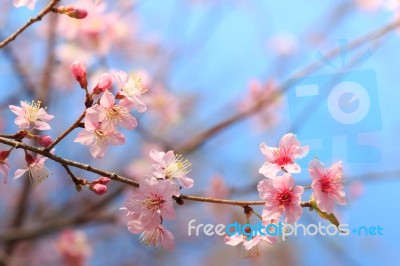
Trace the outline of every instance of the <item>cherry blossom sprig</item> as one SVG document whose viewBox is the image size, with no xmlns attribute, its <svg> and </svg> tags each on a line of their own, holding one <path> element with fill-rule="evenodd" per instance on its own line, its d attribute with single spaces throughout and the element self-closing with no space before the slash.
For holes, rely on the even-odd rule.
<svg viewBox="0 0 400 266">
<path fill-rule="evenodd" d="M 180 206 L 186 200 L 243 206 L 247 220 L 254 214 L 261 219 L 263 224 L 276 223 L 282 219 L 288 223 L 293 223 L 300 219 L 304 207 L 314 209 L 322 216 L 336 224 L 337 220 L 332 213 L 335 202 L 345 205 L 341 163 L 334 164 L 329 170 L 324 170 L 319 162 L 314 160 L 310 164 L 310 171 L 313 181 L 310 187 L 314 190 L 311 199 L 305 202 L 300 201 L 305 187 L 296 186 L 292 174 L 301 173 L 301 168 L 295 161 L 308 155 L 309 147 L 302 147 L 295 135 L 290 133 L 283 136 L 278 147 L 270 147 L 263 143 L 260 149 L 266 160 L 258 172 L 266 177 L 257 186 L 261 201 L 238 201 L 182 195 L 180 190 L 191 188 L 195 181 L 187 176 L 190 171 L 190 162 L 172 150 L 165 152 L 151 149 L 149 156 L 155 162 L 150 173 L 136 182 L 115 174 L 54 155 L 52 149 L 76 128 L 80 127 L 83 119 L 83 128 L 74 141 L 88 146 L 93 157 L 99 160 L 103 157 L 109 145 L 122 145 L 125 141 L 125 137 L 118 129 L 119 125 L 131 131 L 137 126 L 137 122 L 130 112 L 133 108 L 142 113 L 148 109 L 141 99 L 142 93 L 147 91 L 143 89 L 140 79 L 120 71 L 113 75 L 117 82 L 118 92 L 114 95 L 112 91 L 113 77 L 107 73 L 101 75 L 96 86 L 90 92 L 86 74 L 86 65 L 82 62 L 74 62 L 71 67 L 71 72 L 86 94 L 85 109 L 75 122 L 53 142 L 46 136 L 41 137 L 33 134 L 30 130 L 47 130 L 52 129 L 47 122 L 54 118 L 38 102 L 26 103 L 21 101 L 21 107 L 10 105 L 11 111 L 17 115 L 15 122 L 21 130 L 17 134 L 0 137 L 0 142 L 11 146 L 16 149 L 22 148 L 25 153 L 26 168 L 15 171 L 14 178 L 19 178 L 27 171 L 33 184 L 37 184 L 48 178 L 49 172 L 44 163 L 49 158 L 61 164 L 71 177 L 78 191 L 86 187 L 98 195 L 106 193 L 108 183 L 113 180 L 137 187 L 126 201 L 124 209 L 127 211 L 128 229 L 133 234 L 141 233 L 140 240 L 148 246 L 161 246 L 168 250 L 173 250 L 175 246 L 173 235 L 163 226 L 163 221 L 175 219 L 174 201 Z M 272 245 L 276 242 L 275 238 L 256 236 L 246 239 L 238 235 L 224 239 L 228 245 L 235 245 L 242 243 L 247 257 L 257 257 L 264 253 L 266 244 Z M 70 166 L 77 167 L 103 176 L 91 182 L 77 176 L 71 171 Z M 8 173 L 9 166 L 6 160 L 10 152 L 3 152 L 1 160 L 3 173 Z M 21 142 L 26 137 L 33 139 L 45 149 L 37 147 Z M 263 214 L 259 215 L 249 205 L 264 205 Z M 36 153 L 36 156 L 32 155 L 28 151 Z M 284 175 L 277 175 L 280 171 Z"/>
<path fill-rule="evenodd" d="M 86 67 L 84 63 L 80 61 L 76 61 L 71 66 L 71 71 L 74 77 L 79 83 L 81 87 L 86 93 L 86 103 L 85 101 L 86 110 L 84 116 L 84 128 L 77 136 L 74 141 L 90 147 L 89 148 L 92 156 L 97 159 L 102 159 L 109 145 L 121 145 L 125 143 L 125 136 L 118 129 L 118 125 L 129 130 L 133 130 L 137 125 L 137 119 L 130 113 L 132 109 L 136 109 L 140 112 L 145 112 L 148 108 L 142 101 L 140 96 L 147 91 L 143 87 L 140 79 L 135 76 L 130 76 L 122 70 L 118 72 L 113 76 L 116 79 L 119 91 L 114 95 L 111 91 L 113 83 L 111 74 L 107 73 L 102 74 L 99 79 L 97 84 L 89 94 L 88 85 L 86 74 Z M 100 98 L 94 103 L 95 96 Z"/>
<path fill-rule="evenodd" d="M 265 200 L 265 204 L 262 219 L 266 221 L 271 220 L 278 220 L 284 216 L 286 223 L 295 223 L 302 215 L 301 197 L 305 188 L 301 186 L 296 186 L 292 174 L 301 173 L 301 168 L 294 160 L 306 156 L 309 150 L 308 146 L 302 147 L 295 135 L 290 133 L 284 135 L 280 141 L 279 148 L 269 147 L 264 143 L 260 145 L 260 149 L 265 157 L 266 161 L 259 171 L 262 174 L 267 177 L 259 183 L 257 187 L 260 197 Z M 315 159 L 310 162 L 309 171 L 313 181 L 311 186 L 313 193 L 311 200 L 315 200 L 320 211 L 332 214 L 335 201 L 342 205 L 346 203 L 344 196 L 343 183 L 341 162 L 336 163 L 330 169 L 325 170 L 322 163 Z M 277 176 L 277 172 L 283 172 L 283 175 Z"/>
<path fill-rule="evenodd" d="M 252 205 L 265 205 L 262 217 L 263 223 L 279 220 L 283 215 L 286 222 L 293 222 L 298 220 L 304 207 L 315 208 L 320 212 L 325 213 L 324 200 L 331 200 L 332 195 L 344 195 L 341 184 L 341 168 L 335 166 L 336 172 L 325 170 L 315 166 L 315 161 L 310 164 L 310 172 L 314 171 L 312 175 L 314 179 L 312 187 L 316 188 L 310 201 L 301 202 L 301 198 L 304 188 L 294 185 L 293 177 L 282 168 L 284 175 L 265 179 L 258 185 L 261 201 L 240 201 L 193 196 L 180 194 L 177 177 L 183 177 L 179 170 L 183 168 L 185 175 L 187 171 L 186 164 L 182 164 L 183 159 L 177 160 L 173 152 L 162 153 L 154 150 L 149 154 L 157 164 L 153 166 L 153 171 L 150 176 L 143 179 L 138 183 L 112 173 L 108 172 L 62 158 L 50 153 L 45 149 L 36 147 L 7 138 L 0 137 L 0 142 L 15 147 L 41 154 L 63 165 L 68 165 L 76 167 L 104 176 L 108 176 L 113 180 L 126 183 L 140 189 L 133 192 L 133 196 L 127 200 L 126 206 L 128 217 L 128 228 L 133 233 L 142 233 L 140 240 L 148 245 L 155 246 L 160 245 L 169 250 L 173 249 L 173 236 L 162 224 L 163 219 L 174 219 L 174 211 L 171 205 L 174 199 L 180 205 L 185 200 L 240 206 L 246 208 Z M 96 184 L 106 185 L 98 180 L 91 182 L 76 178 L 75 184 L 86 185 L 97 194 L 103 194 L 106 190 L 104 186 L 96 186 Z M 297 148 L 301 147 L 299 142 L 294 139 L 290 143 L 294 144 Z M 264 240 L 252 240 L 258 245 L 264 245 Z M 146 206 L 147 203 L 148 209 L 138 209 L 138 206 Z M 227 243 L 240 243 L 236 241 L 227 240 Z M 318 196 L 318 193 L 329 193 L 322 195 L 326 198 Z M 254 256 L 263 252 L 249 253 Z M 315 202 L 314 197 L 320 201 Z M 168 171 L 168 167 L 174 171 Z M 153 218 L 149 220 L 148 215 Z M 288 135 L 282 138 L 287 139 Z"/>
</svg>

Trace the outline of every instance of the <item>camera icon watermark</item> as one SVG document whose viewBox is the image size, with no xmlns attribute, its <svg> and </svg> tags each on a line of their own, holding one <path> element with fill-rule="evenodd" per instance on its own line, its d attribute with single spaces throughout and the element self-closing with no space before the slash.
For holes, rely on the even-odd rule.
<svg viewBox="0 0 400 266">
<path fill-rule="evenodd" d="M 289 111 L 294 131 L 303 142 L 309 142 L 311 149 L 322 149 L 326 152 L 322 159 L 329 161 L 339 158 L 350 163 L 378 163 L 381 159 L 381 154 L 378 148 L 372 145 L 368 138 L 368 134 L 381 131 L 382 125 L 376 75 L 375 70 L 352 70 L 350 71 L 339 71 L 332 74 L 299 78 L 290 82 L 291 86 L 288 92 Z"/>
</svg>

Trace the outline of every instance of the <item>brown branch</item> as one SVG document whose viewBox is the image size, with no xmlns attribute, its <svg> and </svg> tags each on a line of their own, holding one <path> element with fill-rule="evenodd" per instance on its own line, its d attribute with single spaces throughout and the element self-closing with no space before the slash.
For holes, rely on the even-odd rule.
<svg viewBox="0 0 400 266">
<path fill-rule="evenodd" d="M 174 199 L 182 199 L 194 201 L 211 203 L 227 205 L 240 206 L 249 206 L 264 205 L 266 201 L 245 201 L 231 200 L 221 199 L 206 197 L 195 196 L 185 195 L 182 194 L 178 197 L 174 197 Z M 299 204 L 303 207 L 311 207 L 310 202 L 302 202 Z"/>
<path fill-rule="evenodd" d="M 62 165 L 70 176 L 75 185 L 76 188 L 79 192 L 81 188 L 81 187 L 84 183 L 84 180 L 80 178 L 77 177 L 70 169 L 67 165 Z"/>
<path fill-rule="evenodd" d="M 41 89 L 39 90 L 37 99 L 42 100 L 47 98 L 50 89 L 52 85 L 52 72 L 54 68 L 55 57 L 56 37 L 57 37 L 56 32 L 56 28 L 58 21 L 58 15 L 53 14 L 49 16 L 49 25 L 51 25 L 48 30 L 48 35 L 46 51 L 47 53 L 46 58 L 47 58 L 43 68 L 41 84 Z"/>
<path fill-rule="evenodd" d="M 68 173 L 69 168 L 65 166 L 71 166 L 104 176 L 108 177 L 113 180 L 135 187 L 139 187 L 139 184 L 137 182 L 111 172 L 96 168 L 89 165 L 63 158 L 51 153 L 45 149 L 26 144 L 22 142 L 18 142 L 7 138 L 0 137 L 0 143 L 2 143 L 13 147 L 17 149 L 21 148 L 21 149 L 33 152 L 44 156 L 52 160 L 61 164 L 65 169 L 66 167 Z M 174 197 L 174 199 L 188 200 L 193 201 L 213 203 L 229 205 L 241 206 L 252 205 L 262 205 L 266 203 L 263 201 L 244 201 L 230 200 L 211 198 L 194 196 L 184 195 L 182 194 L 178 197 Z M 302 203 L 302 207 L 308 207 L 307 203 Z"/>
<path fill-rule="evenodd" d="M 61 216 L 59 218 L 44 225 L 40 225 L 33 227 L 25 229 L 9 229 L 5 232 L 0 235 L 0 241 L 5 242 L 10 242 L 14 241 L 23 240 L 33 239 L 53 232 L 72 225 L 82 225 L 86 224 L 90 222 L 100 223 L 113 222 L 116 220 L 115 216 L 106 213 L 102 213 L 98 214 L 95 212 L 91 212 L 84 215 L 80 216 L 67 217 Z"/>
<path fill-rule="evenodd" d="M 16 210 L 14 215 L 10 224 L 10 228 L 14 228 L 15 230 L 19 230 L 19 229 L 23 224 L 23 223 L 28 211 L 28 209 L 26 206 L 26 202 L 28 201 L 31 191 L 31 184 L 29 180 L 30 179 L 25 179 L 23 183 L 23 186 L 20 192 L 15 210 Z M 16 241 L 11 241 L 9 242 L 8 242 L 4 249 L 5 253 L 11 255 L 17 243 Z"/>
<path fill-rule="evenodd" d="M 0 137 L 0 143 L 2 143 L 15 148 L 18 149 L 20 148 L 24 150 L 33 152 L 37 154 L 40 154 L 62 165 L 66 165 L 74 167 L 88 171 L 97 174 L 101 176 L 109 177 L 110 179 L 136 187 L 140 186 L 138 183 L 132 180 L 126 178 L 115 173 L 114 173 L 93 167 L 87 164 L 80 163 L 72 160 L 66 159 L 51 153 L 47 149 L 34 146 L 22 142 L 18 142 L 7 138 Z"/>
<path fill-rule="evenodd" d="M 62 140 L 70 133 L 75 129 L 79 127 L 80 123 L 84 117 L 86 112 L 86 110 L 82 112 L 82 113 L 74 123 L 64 132 L 59 136 L 56 139 L 50 146 L 45 149 L 48 151 L 49 151 L 52 149 Z"/>
<path fill-rule="evenodd" d="M 12 34 L 1 42 L 0 45 L 0 49 L 7 45 L 9 43 L 16 39 L 17 36 L 19 35 L 34 23 L 40 21 L 44 16 L 50 12 L 51 12 L 53 7 L 61 1 L 59 0 L 53 0 L 35 17 L 33 17 L 26 22 L 22 27 L 17 30 Z"/>
</svg>

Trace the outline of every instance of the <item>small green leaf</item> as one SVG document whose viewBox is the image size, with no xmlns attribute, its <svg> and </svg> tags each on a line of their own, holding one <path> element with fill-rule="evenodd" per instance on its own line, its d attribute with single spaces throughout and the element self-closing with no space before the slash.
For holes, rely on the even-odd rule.
<svg viewBox="0 0 400 266">
<path fill-rule="evenodd" d="M 310 210 L 315 210 L 321 218 L 322 218 L 329 221 L 337 227 L 341 224 L 339 222 L 338 220 L 333 213 L 329 214 L 320 210 L 315 200 L 313 200 L 310 202 L 311 204 Z"/>
</svg>

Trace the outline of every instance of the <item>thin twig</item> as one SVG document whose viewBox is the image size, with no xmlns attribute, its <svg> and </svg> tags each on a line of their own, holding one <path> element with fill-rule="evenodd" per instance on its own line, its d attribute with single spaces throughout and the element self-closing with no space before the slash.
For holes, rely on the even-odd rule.
<svg viewBox="0 0 400 266">
<path fill-rule="evenodd" d="M 133 186 L 138 188 L 139 184 L 132 180 L 126 178 L 117 174 L 93 167 L 87 164 L 80 163 L 75 161 L 63 158 L 54 154 L 50 152 L 46 149 L 33 146 L 22 142 L 18 142 L 7 138 L 0 137 L 0 143 L 2 143 L 13 147 L 17 149 L 21 148 L 21 149 L 33 152 L 37 154 L 40 154 L 52 160 L 61 164 L 62 165 L 66 165 L 74 167 L 81 169 L 103 176 L 108 177 L 113 180 Z"/>
<path fill-rule="evenodd" d="M 7 45 L 9 43 L 16 39 L 17 36 L 19 35 L 34 23 L 41 20 L 44 16 L 50 12 L 51 12 L 53 7 L 61 1 L 59 0 L 52 0 L 37 16 L 30 19 L 20 28 L 0 43 L 0 49 Z"/>
<path fill-rule="evenodd" d="M 67 165 L 61 165 L 66 169 L 67 173 L 71 176 L 71 178 L 75 185 L 77 189 L 84 183 L 83 180 L 83 179 L 77 177 L 70 169 Z"/>
</svg>

